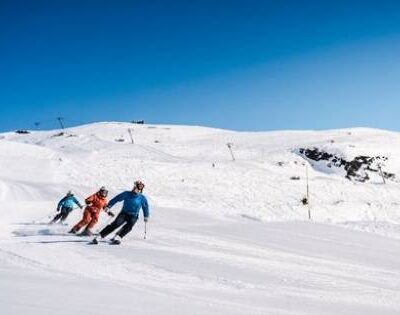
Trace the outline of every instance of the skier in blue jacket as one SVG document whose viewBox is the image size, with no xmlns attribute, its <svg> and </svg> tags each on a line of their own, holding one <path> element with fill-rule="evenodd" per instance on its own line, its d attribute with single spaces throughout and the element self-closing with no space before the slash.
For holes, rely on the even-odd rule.
<svg viewBox="0 0 400 315">
<path fill-rule="evenodd" d="M 57 212 L 60 212 L 53 219 L 50 223 L 56 223 L 59 219 L 61 223 L 62 222 L 65 221 L 68 216 L 72 211 L 75 205 L 82 209 L 83 207 L 80 203 L 75 197 L 73 193 L 69 190 L 65 197 L 62 198 L 59 202 L 57 206 Z"/>
<path fill-rule="evenodd" d="M 149 209 L 147 199 L 142 193 L 145 186 L 141 181 L 136 181 L 132 191 L 125 191 L 111 199 L 105 210 L 109 211 L 116 203 L 123 201 L 123 205 L 121 211 L 113 222 L 105 227 L 99 234 L 101 238 L 104 238 L 115 230 L 122 226 L 111 241 L 111 244 L 120 244 L 122 238 L 131 231 L 138 219 L 140 210 L 143 209 L 144 221 L 147 222 L 149 217 Z M 95 244 L 99 244 L 96 236 L 91 243 Z"/>
</svg>

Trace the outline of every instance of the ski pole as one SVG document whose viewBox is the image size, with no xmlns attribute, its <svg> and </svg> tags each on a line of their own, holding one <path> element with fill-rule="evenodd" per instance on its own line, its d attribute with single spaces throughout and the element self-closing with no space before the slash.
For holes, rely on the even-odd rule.
<svg viewBox="0 0 400 315">
<path fill-rule="evenodd" d="M 308 217 L 310 221 L 311 219 L 311 207 L 310 202 L 309 185 L 309 178 L 308 165 L 306 165 L 306 181 L 307 185 L 306 190 L 308 211 Z"/>
<path fill-rule="evenodd" d="M 144 235 L 144 239 L 146 239 L 147 233 L 147 222 L 145 222 Z"/>
<path fill-rule="evenodd" d="M 46 220 L 50 219 L 54 217 L 54 212 L 49 213 L 48 215 L 41 217 L 40 218 L 36 220 L 32 220 L 32 223 L 40 223 L 44 221 L 44 220 L 48 221 Z"/>
</svg>

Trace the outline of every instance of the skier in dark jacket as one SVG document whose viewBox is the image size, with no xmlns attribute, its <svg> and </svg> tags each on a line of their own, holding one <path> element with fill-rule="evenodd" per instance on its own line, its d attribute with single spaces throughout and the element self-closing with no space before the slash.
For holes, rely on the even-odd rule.
<svg viewBox="0 0 400 315">
<path fill-rule="evenodd" d="M 112 199 L 110 201 L 107 206 L 107 211 L 117 203 L 123 201 L 123 206 L 121 211 L 113 222 L 105 227 L 99 234 L 102 239 L 117 229 L 122 226 L 122 227 L 111 240 L 111 244 L 120 244 L 122 238 L 131 231 L 138 219 L 140 210 L 143 209 L 144 221 L 147 222 L 149 217 L 149 209 L 147 199 L 142 193 L 145 186 L 141 181 L 136 181 L 132 191 L 127 191 L 123 192 Z M 99 244 L 96 236 L 91 243 L 95 244 Z"/>
<path fill-rule="evenodd" d="M 59 212 L 53 219 L 50 223 L 55 223 L 59 220 L 61 221 L 59 222 L 64 222 L 68 216 L 72 211 L 75 205 L 82 209 L 83 207 L 80 203 L 75 197 L 73 193 L 69 190 L 65 197 L 62 198 L 59 202 L 57 206 L 57 212 Z"/>
</svg>

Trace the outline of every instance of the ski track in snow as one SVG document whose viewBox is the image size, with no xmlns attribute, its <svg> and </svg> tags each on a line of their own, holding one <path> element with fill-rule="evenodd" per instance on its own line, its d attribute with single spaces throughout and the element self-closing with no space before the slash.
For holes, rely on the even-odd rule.
<svg viewBox="0 0 400 315">
<path fill-rule="evenodd" d="M 378 130 L 360 129 L 319 132 L 289 132 L 243 133 L 197 127 L 173 126 L 139 126 L 121 123 L 101 123 L 68 129 L 65 136 L 54 137 L 59 131 L 35 132 L 29 135 L 5 134 L 0 143 L 0 311 L 4 314 L 68 314 L 75 312 L 86 314 L 132 313 L 157 314 L 400 314 L 400 220 L 398 211 L 400 190 L 397 183 L 382 185 L 377 181 L 365 184 L 350 182 L 338 175 L 310 170 L 311 208 L 314 222 L 306 222 L 307 210 L 300 203 L 305 188 L 303 160 L 291 151 L 301 146 L 326 145 L 328 140 L 335 139 L 336 150 L 345 153 L 350 144 L 356 144 L 360 151 L 370 154 L 386 154 L 390 149 L 392 160 L 400 157 L 393 148 L 400 139 L 400 135 Z M 66 234 L 72 224 L 81 218 L 81 210 L 75 210 L 68 219 L 69 225 L 48 225 L 57 202 L 68 189 L 73 189 L 81 200 L 102 185 L 108 185 L 111 195 L 129 187 L 136 178 L 144 179 L 152 211 L 147 240 L 143 240 L 143 221 L 139 221 L 120 247 L 106 244 L 88 245 L 90 239 Z M 134 128 L 135 145 L 129 143 L 127 128 Z M 233 163 L 226 145 L 232 142 L 236 159 Z M 110 220 L 103 214 L 98 227 L 104 226 Z M 395 163 L 391 162 L 392 172 L 399 173 Z M 293 175 L 300 176 L 300 181 L 289 180 Z M 121 138 L 127 140 L 121 144 L 114 141 Z"/>
</svg>

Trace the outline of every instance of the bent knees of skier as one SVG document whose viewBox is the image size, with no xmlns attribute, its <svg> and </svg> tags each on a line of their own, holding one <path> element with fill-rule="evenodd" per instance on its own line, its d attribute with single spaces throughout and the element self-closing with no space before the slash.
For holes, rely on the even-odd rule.
<svg viewBox="0 0 400 315">
<path fill-rule="evenodd" d="M 149 217 L 149 208 L 147 198 L 143 194 L 143 190 L 145 186 L 141 181 L 136 181 L 132 190 L 123 192 L 111 199 L 106 208 L 109 213 L 111 213 L 109 210 L 116 204 L 123 201 L 123 205 L 121 211 L 113 222 L 105 227 L 99 234 L 101 238 L 104 238 L 119 228 L 120 229 L 111 240 L 111 244 L 120 244 L 121 240 L 131 231 L 138 219 L 140 210 L 142 209 L 145 222 L 147 222 Z M 97 237 L 92 240 L 93 245 L 98 243 Z"/>
<path fill-rule="evenodd" d="M 100 214 L 100 212 L 106 208 L 108 191 L 105 187 L 101 187 L 99 191 L 85 199 L 86 207 L 83 214 L 82 218 L 70 231 L 70 233 L 77 234 L 83 227 L 84 229 L 81 235 L 92 235 L 92 228 L 97 224 Z"/>
</svg>

